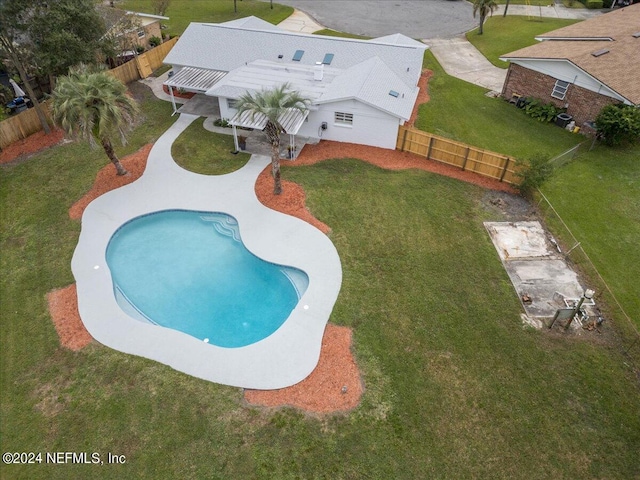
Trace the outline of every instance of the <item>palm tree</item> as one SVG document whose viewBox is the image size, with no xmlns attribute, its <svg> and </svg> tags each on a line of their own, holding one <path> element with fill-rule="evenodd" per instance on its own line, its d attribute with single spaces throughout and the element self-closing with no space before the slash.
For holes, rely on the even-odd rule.
<svg viewBox="0 0 640 480">
<path fill-rule="evenodd" d="M 498 4 L 493 0 L 474 0 L 473 7 L 473 15 L 475 19 L 477 13 L 479 13 L 480 18 L 479 25 L 479 35 L 483 34 L 483 25 L 488 14 L 492 16 L 493 12 L 498 8 Z"/>
<path fill-rule="evenodd" d="M 288 90 L 290 85 L 286 83 L 271 90 L 261 91 L 254 94 L 247 92 L 237 100 L 236 105 L 239 115 L 245 112 L 251 112 L 250 117 L 252 121 L 265 117 L 267 121 L 264 130 L 271 145 L 271 151 L 272 175 L 274 179 L 274 194 L 278 195 L 282 192 L 279 161 L 280 147 L 280 134 L 286 132 L 279 121 L 279 117 L 286 111 L 296 110 L 304 113 L 308 108 L 310 100 L 304 97 L 297 92 Z"/>
<path fill-rule="evenodd" d="M 123 144 L 126 143 L 126 134 L 133 124 L 133 120 L 138 112 L 138 105 L 127 93 L 126 86 L 117 79 L 104 71 L 92 70 L 84 64 L 71 69 L 68 75 L 58 79 L 57 86 L 53 93 L 52 110 L 54 122 L 70 135 L 88 141 L 92 147 L 100 144 L 116 169 L 117 175 L 125 175 L 127 172 L 120 162 L 114 150 L 111 139 L 114 135 L 119 135 Z"/>
</svg>

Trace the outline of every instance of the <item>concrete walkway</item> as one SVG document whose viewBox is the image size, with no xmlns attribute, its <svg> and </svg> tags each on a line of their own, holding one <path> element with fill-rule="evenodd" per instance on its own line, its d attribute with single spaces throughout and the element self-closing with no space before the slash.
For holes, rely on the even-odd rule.
<svg viewBox="0 0 640 480">
<path fill-rule="evenodd" d="M 300 10 L 294 9 L 294 13 L 282 22 L 278 24 L 279 27 L 287 31 L 298 33 L 308 33 L 310 34 L 325 28 L 314 20 L 308 15 Z"/>
<path fill-rule="evenodd" d="M 496 67 L 490 62 L 463 36 L 452 38 L 446 38 L 423 40 L 429 45 L 430 49 L 447 74 L 485 88 L 500 94 L 506 77 L 507 70 Z"/>
</svg>

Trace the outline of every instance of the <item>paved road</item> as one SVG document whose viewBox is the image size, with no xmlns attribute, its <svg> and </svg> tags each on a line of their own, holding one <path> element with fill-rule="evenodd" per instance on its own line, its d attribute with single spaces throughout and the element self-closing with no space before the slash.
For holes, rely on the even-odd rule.
<svg viewBox="0 0 640 480">
<path fill-rule="evenodd" d="M 334 30 L 376 37 L 397 33 L 401 33 L 415 39 L 450 38 L 472 29 L 478 21 L 473 18 L 471 4 L 462 0 L 277 0 L 279 3 L 289 5 L 305 12 L 321 24 Z"/>
</svg>

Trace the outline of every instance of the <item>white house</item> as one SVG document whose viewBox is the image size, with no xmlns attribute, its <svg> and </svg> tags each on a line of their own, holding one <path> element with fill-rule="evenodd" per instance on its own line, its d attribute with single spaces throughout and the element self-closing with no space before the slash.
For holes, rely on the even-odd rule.
<svg viewBox="0 0 640 480">
<path fill-rule="evenodd" d="M 173 66 L 174 74 L 165 84 L 218 98 L 221 116 L 237 126 L 263 127 L 260 122 L 238 117 L 234 108 L 234 100 L 247 91 L 254 92 L 288 83 L 292 89 L 311 99 L 310 110 L 304 115 L 292 114 L 280 121 L 288 134 L 362 144 L 395 149 L 398 127 L 410 118 L 417 96 L 424 52 L 428 46 L 400 34 L 368 40 L 360 40 L 287 32 L 254 16 L 221 24 L 191 23 L 164 61 Z"/>
</svg>

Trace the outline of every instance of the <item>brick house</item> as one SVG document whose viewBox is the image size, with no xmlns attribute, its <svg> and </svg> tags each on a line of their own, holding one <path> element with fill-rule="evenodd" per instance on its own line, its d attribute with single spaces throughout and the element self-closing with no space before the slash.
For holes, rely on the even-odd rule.
<svg viewBox="0 0 640 480">
<path fill-rule="evenodd" d="M 127 11 L 102 5 L 97 5 L 96 8 L 105 24 L 107 34 L 115 39 L 117 43 L 123 51 L 130 50 L 137 46 L 143 47 L 147 49 L 151 47 L 149 40 L 156 37 L 162 41 L 163 36 L 161 28 L 161 21 L 168 21 L 168 17 L 137 12 Z"/>
<path fill-rule="evenodd" d="M 593 121 L 602 108 L 608 104 L 617 103 L 640 106 L 640 4 L 616 10 L 573 25 L 552 31 L 537 37 L 539 43 L 502 56 L 501 60 L 511 62 L 502 91 L 502 96 L 509 100 L 516 96 L 531 97 L 566 108 L 578 126 Z"/>
</svg>

